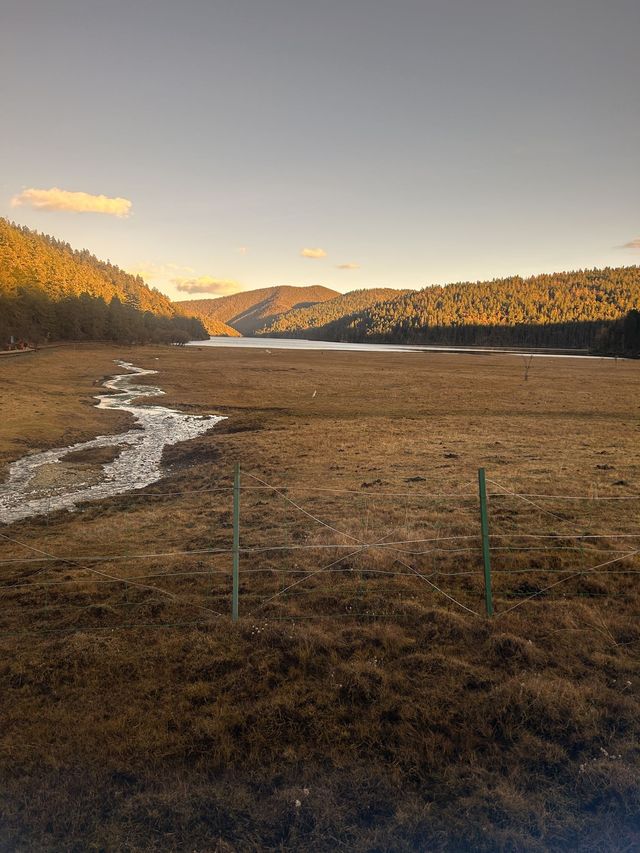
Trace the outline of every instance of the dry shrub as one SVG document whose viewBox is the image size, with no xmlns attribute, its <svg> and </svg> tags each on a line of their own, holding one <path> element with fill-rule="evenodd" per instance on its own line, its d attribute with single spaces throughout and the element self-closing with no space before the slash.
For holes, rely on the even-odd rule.
<svg viewBox="0 0 640 853">
<path fill-rule="evenodd" d="M 507 743 L 517 741 L 523 730 L 560 743 L 569 749 L 583 745 L 585 741 L 594 740 L 598 737 L 601 714 L 590 686 L 581 686 L 549 674 L 522 674 L 508 680 L 494 689 L 485 699 L 485 710 L 493 732 Z"/>
<path fill-rule="evenodd" d="M 486 663 L 497 668 L 512 669 L 516 667 L 539 665 L 544 663 L 546 656 L 534 645 L 532 641 L 506 632 L 492 634 L 485 648 L 487 656 Z"/>
</svg>

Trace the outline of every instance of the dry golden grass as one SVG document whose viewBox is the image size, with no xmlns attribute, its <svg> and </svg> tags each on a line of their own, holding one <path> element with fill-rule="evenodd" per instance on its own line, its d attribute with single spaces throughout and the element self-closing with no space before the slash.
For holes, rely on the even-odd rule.
<svg viewBox="0 0 640 853">
<path fill-rule="evenodd" d="M 640 363 L 539 359 L 526 381 L 519 357 L 145 348 L 85 347 L 44 352 L 0 365 L 0 381 L 18 403 L 0 433 L 0 452 L 5 462 L 31 448 L 54 446 L 127 426 L 126 417 L 90 408 L 93 382 L 111 371 L 114 357 L 157 369 L 168 404 L 229 417 L 208 435 L 167 450 L 167 477 L 140 495 L 127 495 L 87 506 L 82 512 L 24 521 L 0 532 L 69 561 L 4 563 L 0 634 L 2 686 L 0 848 L 14 850 L 603 850 L 631 850 L 640 842 L 638 766 L 638 577 L 640 560 L 633 556 L 527 599 L 562 578 L 558 570 L 587 568 L 633 551 L 638 539 L 574 540 L 573 534 L 636 534 L 640 501 L 543 501 L 545 511 L 511 496 L 490 499 L 491 532 L 503 536 L 493 556 L 496 618 L 472 615 L 433 589 L 415 570 L 470 609 L 483 614 L 476 480 L 479 465 L 508 490 L 548 494 L 618 496 L 640 494 L 639 435 Z M 242 547 L 297 546 L 294 550 L 243 552 L 239 625 L 230 624 L 230 483 L 235 460 L 243 466 Z M 285 495 L 350 538 L 315 523 L 248 475 L 289 487 Z M 215 548 L 224 552 L 117 559 L 121 554 L 162 554 Z M 5 540 L 2 559 L 38 555 Z M 403 545 L 352 552 L 383 538 Z M 543 541 L 516 538 L 526 532 L 564 538 Z M 284 593 L 283 588 L 315 571 L 315 575 Z M 44 419 L 34 425 L 35 405 Z"/>
</svg>

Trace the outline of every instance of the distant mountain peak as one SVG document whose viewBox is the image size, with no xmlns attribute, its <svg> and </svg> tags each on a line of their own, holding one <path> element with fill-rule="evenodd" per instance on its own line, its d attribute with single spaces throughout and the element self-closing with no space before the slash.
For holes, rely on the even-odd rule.
<svg viewBox="0 0 640 853">
<path fill-rule="evenodd" d="M 276 317 L 295 308 L 306 307 L 327 301 L 339 296 L 338 292 L 322 286 L 293 286 L 283 285 L 241 292 L 227 296 L 179 301 L 176 305 L 181 309 L 200 318 L 207 328 L 213 328 L 214 323 L 224 323 L 243 335 L 252 335 L 259 329 L 273 321 Z"/>
</svg>

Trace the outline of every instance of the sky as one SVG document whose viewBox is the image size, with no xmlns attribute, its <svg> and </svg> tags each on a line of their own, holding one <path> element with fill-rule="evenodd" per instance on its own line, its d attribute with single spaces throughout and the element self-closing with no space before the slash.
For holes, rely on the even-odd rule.
<svg viewBox="0 0 640 853">
<path fill-rule="evenodd" d="M 173 298 L 200 297 L 275 285 L 324 285 L 343 292 L 364 287 L 418 288 L 431 284 L 600 266 L 640 264 L 640 2 L 634 0 L 184 0 L 0 0 L 0 215 L 71 242 L 142 276 Z"/>
</svg>

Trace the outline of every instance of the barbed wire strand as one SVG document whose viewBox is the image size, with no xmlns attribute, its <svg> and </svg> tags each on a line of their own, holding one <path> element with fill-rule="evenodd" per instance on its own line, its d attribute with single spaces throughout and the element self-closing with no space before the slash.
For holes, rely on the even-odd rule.
<svg viewBox="0 0 640 853">
<path fill-rule="evenodd" d="M 343 560 L 356 555 L 374 546 L 369 544 L 363 544 L 362 546 L 348 554 L 343 555 L 333 562 L 314 571 L 308 574 L 304 577 L 284 588 L 274 595 L 268 598 L 263 600 L 261 606 L 273 600 L 286 592 L 290 589 L 304 582 L 310 578 L 333 567 Z M 395 532 L 395 529 L 381 538 L 380 543 L 388 536 Z"/>
<path fill-rule="evenodd" d="M 38 562 L 71 563 L 80 561 L 91 562 L 130 561 L 140 559 L 161 559 L 185 556 L 220 555 L 228 555 L 233 553 L 233 549 L 209 548 L 153 553 L 136 553 L 93 556 L 87 555 L 42 557 L 38 558 L 9 558 L 0 560 L 0 565 L 7 565 Z M 248 554 L 257 554 L 278 551 L 289 551 L 334 549 L 349 548 L 354 546 L 332 543 L 320 543 L 304 545 L 285 545 L 241 548 L 239 553 Z M 480 547 L 452 548 L 435 548 L 417 551 L 406 549 L 398 549 L 394 547 L 404 542 L 381 543 L 379 547 L 386 547 L 406 554 L 455 553 L 464 553 L 481 551 Z M 545 549 L 520 549 L 524 550 L 547 550 Z M 413 540 L 417 542 L 422 540 Z"/>
<path fill-rule="evenodd" d="M 285 491 L 326 492 L 335 494 L 368 495 L 375 497 L 404 497 L 420 499 L 477 498 L 476 492 L 459 492 L 436 494 L 438 493 L 373 491 L 365 492 L 361 489 L 354 489 L 296 484 L 280 484 L 276 487 L 271 485 L 253 486 L 241 486 L 241 492 L 270 490 L 276 488 Z M 148 499 L 152 498 L 196 496 L 213 493 L 228 492 L 233 491 L 233 483 L 227 485 L 190 490 L 179 490 L 167 492 L 152 492 L 142 493 L 126 492 L 78 502 L 82 504 L 90 505 L 98 501 L 126 499 Z M 557 500 L 582 500 L 595 502 L 608 501 L 640 500 L 640 495 L 551 495 L 543 493 L 512 493 L 518 497 Z M 488 497 L 508 497 L 503 493 L 488 493 Z M 41 496 L 55 498 L 57 494 Z M 463 486 L 473 483 L 475 481 L 466 481 Z"/>
<path fill-rule="evenodd" d="M 110 580 L 159 593 L 172 599 L 180 604 L 184 604 L 210 613 L 216 616 L 223 616 L 219 612 L 205 606 L 191 602 L 187 602 L 181 599 L 175 594 L 161 588 L 155 586 L 143 584 L 116 576 L 111 575 L 98 569 L 93 568 L 77 563 L 73 563 L 80 568 Z M 16 539 L 0 532 L 0 536 L 4 539 L 29 548 L 34 551 L 50 557 L 54 556 L 41 549 L 28 546 Z"/>
<path fill-rule="evenodd" d="M 92 578 L 69 578 L 55 581 L 39 581 L 7 587 L 13 591 L 25 589 L 35 589 L 42 587 L 71 585 L 84 583 L 93 584 L 107 584 L 119 582 L 111 579 L 99 580 Z M 225 577 L 229 577 L 229 572 L 225 570 L 203 570 L 201 571 L 173 572 L 164 572 L 130 576 L 130 580 L 141 580 L 166 577 L 207 577 L 219 575 Z M 308 574 L 308 569 L 285 569 L 273 567 L 260 569 L 244 569 L 241 574 Z M 406 577 L 413 577 L 407 572 L 397 572 L 386 570 L 364 568 L 356 570 L 357 574 Z M 476 571 L 448 572 L 437 571 L 429 574 L 429 576 L 448 576 L 477 575 Z M 351 569 L 332 569 L 326 566 L 324 572 L 337 571 L 354 571 Z M 341 559 L 345 559 L 351 555 L 346 555 Z"/>
<path fill-rule="evenodd" d="M 550 534 L 522 533 L 512 532 L 514 533 L 494 534 L 490 534 L 490 539 L 503 538 L 526 538 L 549 539 L 593 539 L 634 538 L 640 538 L 640 533 L 616 533 L 594 534 Z"/>
<path fill-rule="evenodd" d="M 407 568 L 408 568 L 435 590 L 440 593 L 455 604 L 463 609 L 476 616 L 481 615 L 476 611 L 471 609 L 440 588 L 435 584 L 426 576 L 417 571 L 416 569 L 398 558 L 395 559 L 399 562 Z"/>
<path fill-rule="evenodd" d="M 325 522 L 312 514 L 291 499 L 276 488 L 267 483 L 263 480 L 255 475 L 254 475 L 244 471 L 242 473 L 269 487 L 286 501 L 317 523 L 329 529 L 338 534 L 346 537 L 354 541 L 360 541 L 357 537 L 342 531 Z"/>
<path fill-rule="evenodd" d="M 561 584 L 573 578 L 593 573 L 602 568 L 636 555 L 640 553 L 640 549 L 602 563 L 590 569 L 579 571 L 565 578 L 562 578 L 542 589 L 535 592 L 516 604 L 509 608 L 496 614 L 498 616 L 502 616 L 511 611 L 524 604 L 528 601 Z"/>
<path fill-rule="evenodd" d="M 553 517 L 562 522 L 567 521 L 560 516 L 540 506 L 536 503 L 528 498 L 527 498 L 512 491 L 493 480 L 488 480 L 489 483 L 503 490 L 511 496 L 518 498 L 533 506 L 542 512 Z"/>
<path fill-rule="evenodd" d="M 516 497 L 557 500 L 583 500 L 596 502 L 605 501 L 632 500 L 640 500 L 640 495 L 595 496 L 583 495 L 581 496 L 567 495 L 532 494 L 526 493 L 513 493 Z M 487 497 L 508 497 L 512 495 L 502 493 L 489 493 Z M 489 480 L 488 482 L 494 482 Z"/>
<path fill-rule="evenodd" d="M 228 555 L 234 551 L 230 548 L 203 548 L 178 551 L 103 555 L 90 555 L 27 557 L 17 557 L 1 559 L 0 565 L 7 565 L 19 563 L 46 562 L 111 561 L 201 555 Z M 535 534 L 515 533 L 509 534 L 490 534 L 490 538 L 511 538 L 568 539 L 587 539 L 640 538 L 640 534 L 622 534 L 618 533 L 596 534 Z M 264 553 L 274 551 L 332 549 L 348 548 L 352 545 L 336 543 L 316 543 L 312 544 L 253 546 L 239 549 L 243 554 Z M 401 540 L 388 543 L 378 543 L 376 547 L 393 548 L 398 545 L 470 539 L 476 539 L 476 535 L 460 535 L 451 536 Z M 492 551 L 532 552 L 537 551 L 580 550 L 579 546 L 563 546 L 539 548 L 516 546 L 490 546 Z M 422 551 L 405 550 L 404 553 L 419 555 L 433 553 L 457 553 L 479 551 L 479 547 L 449 549 L 435 548 Z M 27 543 L 19 542 L 20 547 L 31 548 Z M 612 553 L 610 549 L 591 549 L 591 552 L 600 550 Z"/>
</svg>

